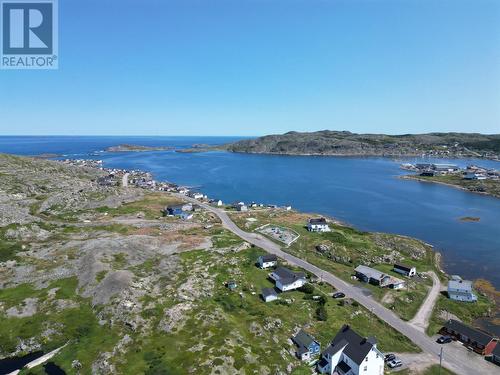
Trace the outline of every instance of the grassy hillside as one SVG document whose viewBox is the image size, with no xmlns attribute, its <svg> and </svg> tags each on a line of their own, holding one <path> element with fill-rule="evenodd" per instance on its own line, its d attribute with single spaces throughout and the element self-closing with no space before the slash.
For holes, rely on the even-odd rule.
<svg viewBox="0 0 500 375">
<path fill-rule="evenodd" d="M 418 156 L 423 154 L 437 156 L 460 157 L 468 156 L 496 158 L 500 153 L 500 135 L 486 135 L 471 133 L 439 133 L 394 135 L 372 134 L 357 134 L 345 131 L 333 131 L 326 130 L 315 132 L 290 132 L 280 135 L 270 135 L 253 139 L 240 141 L 226 146 L 227 150 L 235 152 L 257 153 L 335 155 L 372 155 L 401 156 L 405 155 Z"/>
</svg>

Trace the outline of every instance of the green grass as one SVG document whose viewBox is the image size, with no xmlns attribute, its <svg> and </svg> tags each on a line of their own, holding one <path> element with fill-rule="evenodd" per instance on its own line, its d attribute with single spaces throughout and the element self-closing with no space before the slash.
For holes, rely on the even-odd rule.
<svg viewBox="0 0 500 375">
<path fill-rule="evenodd" d="M 22 318 L 5 318 L 0 325 L 0 352 L 5 353 L 14 351 L 20 339 L 28 339 L 34 336 L 42 345 L 42 350 L 49 351 L 68 343 L 70 343 L 53 359 L 57 364 L 69 371 L 73 360 L 78 359 L 83 365 L 83 374 L 91 374 L 91 365 L 102 352 L 112 349 L 118 339 L 117 329 L 99 325 L 94 311 L 91 306 L 89 300 L 76 296 L 76 289 L 78 282 L 76 278 L 69 278 L 55 281 L 46 288 L 37 290 L 27 283 L 17 287 L 0 290 L 0 301 L 7 307 L 19 305 L 26 297 L 38 298 L 38 311 L 34 316 Z M 48 300 L 47 293 L 51 288 L 59 288 L 54 298 L 63 299 L 70 299 L 78 303 L 78 307 L 65 309 L 61 311 L 55 311 Z M 49 327 L 56 328 L 56 333 L 47 340 L 39 336 Z"/>
<path fill-rule="evenodd" d="M 102 213 L 107 212 L 110 217 L 137 214 L 140 212 L 144 213 L 146 219 L 153 219 L 162 216 L 162 211 L 166 206 L 181 203 L 180 200 L 167 194 L 157 193 L 147 193 L 143 199 L 128 203 L 123 204 L 117 208 L 103 207 L 96 208 L 95 211 Z"/>
<path fill-rule="evenodd" d="M 288 299 L 291 303 L 264 303 L 259 296 L 262 287 L 272 287 L 273 283 L 268 278 L 268 272 L 255 267 L 255 263 L 262 250 L 253 248 L 237 253 L 227 253 L 223 255 L 201 250 L 186 252 L 180 255 L 187 274 L 178 280 L 179 286 L 188 280 L 190 271 L 197 265 L 207 265 L 209 274 L 215 278 L 215 288 L 212 296 L 201 298 L 196 308 L 189 313 L 183 328 L 169 334 L 155 329 L 146 337 L 141 337 L 139 347 L 124 357 L 124 363 L 119 365 L 119 372 L 130 374 L 143 373 L 184 373 L 191 365 L 200 373 L 210 372 L 214 365 L 221 364 L 225 355 L 234 359 L 234 369 L 242 368 L 248 373 L 262 370 L 261 365 L 265 364 L 270 372 L 285 368 L 290 361 L 300 365 L 291 355 L 282 358 L 280 351 L 288 348 L 287 342 L 296 326 L 309 326 L 309 330 L 325 347 L 344 323 L 348 323 L 363 336 L 374 335 L 378 338 L 381 350 L 418 351 L 416 347 L 407 339 L 361 307 L 354 305 L 339 306 L 337 301 L 329 297 L 325 306 L 328 312 L 328 319 L 324 323 L 314 318 L 318 303 L 300 291 L 287 292 L 281 295 L 282 300 Z M 269 331 L 263 330 L 258 336 L 249 328 L 255 325 L 261 326 L 274 319 L 280 319 L 282 327 Z M 163 315 L 163 308 L 178 303 L 171 300 L 146 312 L 147 316 L 158 322 Z M 316 284 L 314 294 L 319 295 L 333 291 L 330 286 Z M 234 291 L 229 291 L 223 284 L 229 280 L 235 280 L 239 287 Z M 294 370 L 297 375 L 307 371 L 303 365 Z M 192 353 L 192 348 L 201 344 L 205 349 Z M 248 354 L 255 362 L 247 360 Z M 228 262 L 234 266 L 228 267 Z"/>
<path fill-rule="evenodd" d="M 445 319 L 441 319 L 439 316 L 442 310 L 446 311 L 456 316 L 466 324 L 472 324 L 475 319 L 487 315 L 494 307 L 494 303 L 486 297 L 478 294 L 478 301 L 474 303 L 455 301 L 452 300 L 443 295 L 440 295 L 437 301 L 433 311 L 427 331 L 428 335 L 434 335 L 440 330 L 445 322 Z"/>
<path fill-rule="evenodd" d="M 456 374 L 452 372 L 443 367 L 443 368 L 439 369 L 439 365 L 434 364 L 425 369 L 423 372 L 418 372 L 419 375 L 454 375 Z M 399 371 L 393 373 L 400 375 L 412 375 L 417 374 L 417 373 L 413 371 L 413 372 L 409 369 L 406 369 Z"/>
<path fill-rule="evenodd" d="M 248 214 L 233 214 L 232 218 L 243 229 L 248 231 L 267 223 L 289 227 L 300 234 L 300 238 L 292 245 L 284 250 L 336 275 L 349 283 L 359 284 L 370 291 L 376 300 L 381 301 L 386 293 L 395 294 L 394 303 L 385 304 L 403 319 L 409 320 L 414 316 L 428 292 L 428 286 L 433 285 L 431 280 L 425 280 L 421 283 L 409 282 L 410 290 L 393 291 L 357 281 L 351 279 L 355 267 L 360 264 L 369 265 L 402 279 L 410 280 L 401 275 L 392 272 L 393 264 L 383 263 L 369 264 L 368 259 L 381 258 L 392 250 L 398 250 L 404 258 L 401 262 L 417 267 L 418 272 L 432 270 L 439 274 L 435 259 L 435 255 L 431 248 L 414 239 L 387 234 L 365 232 L 349 227 L 331 224 L 332 232 L 320 233 L 311 233 L 304 227 L 306 217 L 294 214 L 283 213 L 271 216 L 268 212 L 253 211 Z M 331 251 L 322 254 L 315 250 L 318 244 L 327 244 Z M 248 216 L 257 217 L 258 221 L 250 224 L 244 219 Z M 415 257 L 416 250 L 421 254 L 420 258 Z"/>
</svg>

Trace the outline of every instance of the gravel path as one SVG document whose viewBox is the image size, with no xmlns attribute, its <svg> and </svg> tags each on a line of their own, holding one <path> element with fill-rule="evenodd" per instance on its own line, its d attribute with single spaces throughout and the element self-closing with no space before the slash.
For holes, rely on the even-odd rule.
<svg viewBox="0 0 500 375">
<path fill-rule="evenodd" d="M 437 275 L 432 271 L 426 273 L 431 276 L 433 283 L 432 287 L 423 303 L 418 311 L 414 317 L 410 322 L 410 324 L 414 325 L 416 328 L 425 332 L 427 327 L 435 304 L 442 288 L 441 283 Z"/>
</svg>

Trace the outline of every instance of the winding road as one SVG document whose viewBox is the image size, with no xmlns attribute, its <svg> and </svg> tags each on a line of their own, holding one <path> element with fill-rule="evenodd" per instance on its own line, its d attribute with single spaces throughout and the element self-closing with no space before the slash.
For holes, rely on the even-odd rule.
<svg viewBox="0 0 500 375">
<path fill-rule="evenodd" d="M 408 338 L 437 362 L 441 348 L 444 347 L 443 366 L 459 375 L 470 375 L 474 374 L 489 375 L 499 375 L 498 367 L 484 360 L 484 358 L 459 345 L 439 345 L 430 337 L 426 335 L 425 330 L 418 325 L 428 320 L 431 308 L 421 308 L 417 314 L 413 324 L 402 320 L 390 310 L 386 308 L 372 298 L 363 294 L 361 290 L 330 273 L 310 263 L 283 251 L 279 245 L 259 234 L 246 232 L 239 228 L 224 211 L 184 195 L 175 194 L 178 198 L 197 204 L 218 216 L 222 222 L 223 226 L 244 240 L 259 247 L 268 252 L 277 256 L 291 264 L 302 268 L 312 273 L 359 303 L 393 328 Z M 430 307 L 433 299 L 437 298 L 434 285 L 424 304 Z"/>
</svg>

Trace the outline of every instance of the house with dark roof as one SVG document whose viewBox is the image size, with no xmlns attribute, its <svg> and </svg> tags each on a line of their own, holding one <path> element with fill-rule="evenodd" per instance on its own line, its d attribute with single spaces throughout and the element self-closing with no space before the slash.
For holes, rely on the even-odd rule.
<svg viewBox="0 0 500 375">
<path fill-rule="evenodd" d="M 490 335 L 484 332 L 466 325 L 454 319 L 450 319 L 445 324 L 441 330 L 440 333 L 444 335 L 448 335 L 461 342 L 467 347 L 479 354 L 483 355 L 487 355 L 491 354 L 497 343 L 497 340 Z"/>
<path fill-rule="evenodd" d="M 391 277 L 388 275 L 382 272 L 367 266 L 360 265 L 355 268 L 355 273 L 356 277 L 362 281 L 372 283 L 370 284 L 377 285 L 383 287 L 389 285 Z"/>
<path fill-rule="evenodd" d="M 296 356 L 303 361 L 309 360 L 314 356 L 319 355 L 320 351 L 320 343 L 314 339 L 311 335 L 307 333 L 303 330 L 300 330 L 292 339 L 296 347 Z"/>
<path fill-rule="evenodd" d="M 473 302 L 477 302 L 477 296 L 473 293 L 472 288 L 472 282 L 467 280 L 450 280 L 448 283 L 448 287 L 447 291 L 450 299 L 458 301 Z"/>
<path fill-rule="evenodd" d="M 317 364 L 317 369 L 321 374 L 358 375 L 384 375 L 384 355 L 377 348 L 377 340 L 373 337 L 363 337 L 358 334 L 348 325 L 344 325 L 340 330 L 327 348 L 322 352 L 321 357 Z"/>
<path fill-rule="evenodd" d="M 263 255 L 258 258 L 258 261 L 257 261 L 260 268 L 265 269 L 276 266 L 277 264 L 277 256 L 273 254 L 266 254 L 268 255 Z"/>
<path fill-rule="evenodd" d="M 491 356 L 491 361 L 496 364 L 500 366 L 500 343 L 497 342 L 491 353 L 492 357 Z"/>
<path fill-rule="evenodd" d="M 278 296 L 274 288 L 262 288 L 261 294 L 262 298 L 265 302 L 270 302 L 278 299 Z"/>
<path fill-rule="evenodd" d="M 414 267 L 402 264 L 394 264 L 393 269 L 394 272 L 402 274 L 409 277 L 415 276 L 417 272 L 416 271 L 416 267 Z"/>
<path fill-rule="evenodd" d="M 312 218 L 308 220 L 308 222 L 307 227 L 308 231 L 315 232 L 329 232 L 330 230 L 329 226 L 325 218 Z"/>
<path fill-rule="evenodd" d="M 302 272 L 295 272 L 288 269 L 284 267 L 279 267 L 270 274 L 270 278 L 274 280 L 276 286 L 279 290 L 283 292 L 300 288 L 301 287 L 306 284 L 306 275 Z"/>
</svg>

